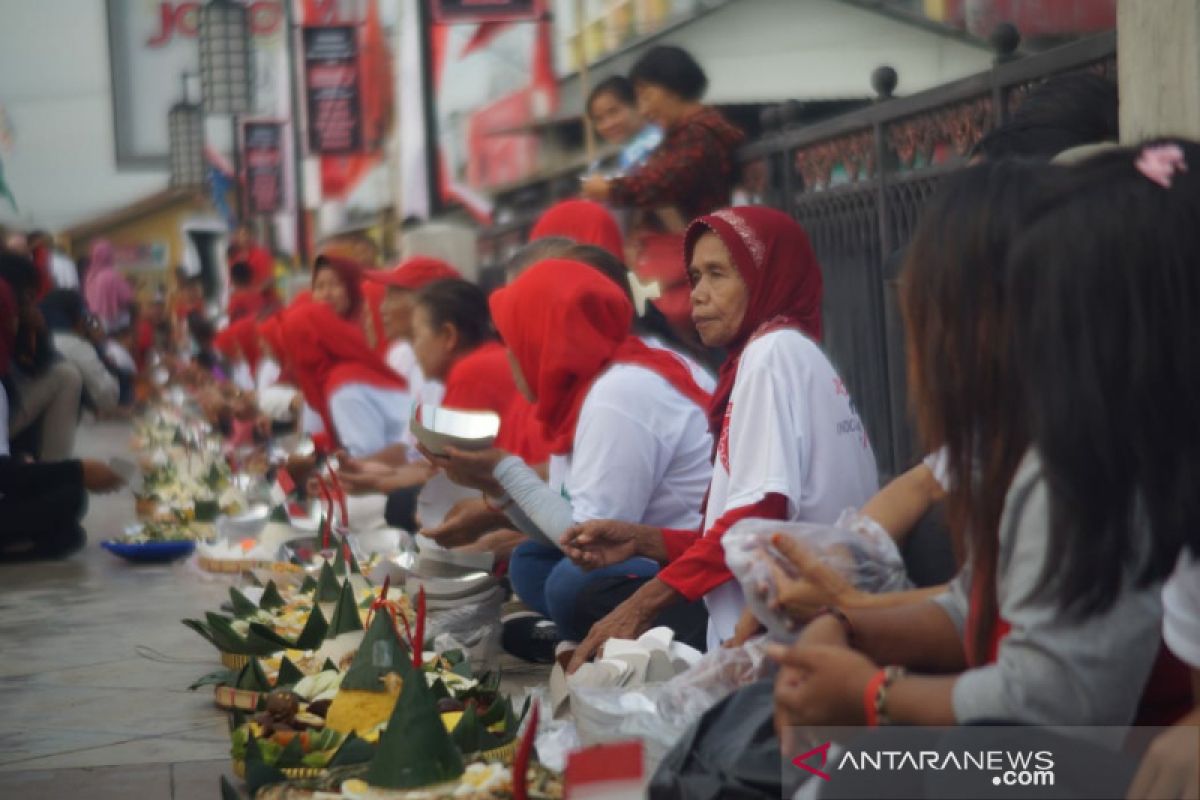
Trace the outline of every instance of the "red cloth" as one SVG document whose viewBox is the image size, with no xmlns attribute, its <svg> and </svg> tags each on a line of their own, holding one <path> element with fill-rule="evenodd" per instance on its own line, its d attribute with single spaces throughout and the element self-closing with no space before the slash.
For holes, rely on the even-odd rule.
<svg viewBox="0 0 1200 800">
<path fill-rule="evenodd" d="M 780 328 L 796 328 L 815 341 L 821 340 L 821 307 L 823 283 L 820 267 L 804 229 L 787 214 L 764 207 L 740 207 L 722 210 L 695 220 L 687 230 L 684 249 L 685 264 L 690 264 L 697 241 L 706 233 L 715 232 L 729 251 L 748 291 L 746 312 L 734 340 L 727 347 L 728 354 L 720 370 L 718 383 L 709 412 L 710 429 L 717 443 L 736 377 L 742 351 L 751 339 Z"/>
<path fill-rule="evenodd" d="M 458 358 L 451 366 L 446 377 L 442 406 L 467 410 L 489 410 L 501 416 L 501 427 L 496 442 L 498 448 L 519 456 L 529 464 L 545 463 L 549 455 L 539 425 L 530 425 L 534 421 L 532 405 L 518 392 L 504 346 L 494 342 L 489 342 Z"/>
<path fill-rule="evenodd" d="M 387 289 L 382 285 L 364 278 L 360 287 L 364 300 L 364 307 L 362 317 L 363 328 L 369 345 L 385 357 L 389 344 L 382 315 L 382 305 Z M 365 274 L 369 275 L 371 271 L 367 270 Z"/>
<path fill-rule="evenodd" d="M 138 322 L 134 357 L 139 370 L 145 368 L 147 357 L 154 346 L 156 337 L 155 326 L 149 319 L 141 318 Z"/>
<path fill-rule="evenodd" d="M 668 381 L 676 390 L 702 407 L 708 406 L 710 396 L 697 385 L 684 361 L 665 351 L 650 348 L 630 334 L 634 307 L 623 291 L 607 277 L 590 266 L 567 260 L 552 259 L 535 264 L 511 285 L 494 292 L 489 301 L 495 326 L 514 357 L 536 399 L 536 418 L 541 422 L 551 454 L 570 453 L 580 409 L 594 380 L 612 363 L 634 364 L 652 370 Z"/>
<path fill-rule="evenodd" d="M 315 286 L 318 275 L 324 270 L 331 270 L 336 273 L 343 284 L 350 301 L 350 305 L 343 319 L 356 320 L 360 318 L 365 300 L 362 289 L 364 267 L 353 261 L 338 256 L 322 255 L 317 258 L 312 275 L 312 285 Z"/>
<path fill-rule="evenodd" d="M 232 251 L 227 260 L 231 267 L 234 263 L 245 262 L 250 266 L 253 277 L 253 289 L 260 291 L 274 283 L 274 260 L 269 250 L 259 245 L 252 245 L 247 248 L 238 248 Z"/>
<path fill-rule="evenodd" d="M 307 403 L 321 416 L 330 435 L 337 436 L 328 405 L 329 399 L 338 388 L 351 383 L 364 384 L 381 389 L 406 391 L 409 387 L 404 379 L 389 368 L 377 352 L 370 348 L 360 327 L 340 317 L 324 304 L 312 302 L 293 307 L 283 314 L 282 331 L 288 362 Z"/>
<path fill-rule="evenodd" d="M 447 262 L 429 256 L 415 256 L 403 261 L 390 270 L 378 270 L 368 271 L 365 275 L 367 280 L 388 286 L 416 291 L 433 282 L 450 279 L 462 279 L 461 273 Z"/>
<path fill-rule="evenodd" d="M 667 130 L 661 143 L 644 163 L 628 176 L 612 179 L 609 183 L 609 199 L 615 205 L 651 209 L 674 205 L 687 220 L 727 206 L 731 200 L 737 172 L 736 152 L 745 134 L 714 108 L 704 107 Z"/>
<path fill-rule="evenodd" d="M 0 320 L 5 321 L 0 326 L 0 376 L 6 375 L 9 369 L 15 348 L 17 330 L 10 322 L 17 317 L 18 308 L 14 292 L 7 281 L 0 279 Z M 5 391 L 1 387 L 0 391 Z"/>
<path fill-rule="evenodd" d="M 530 241 L 551 237 L 563 237 L 578 243 L 598 246 L 608 251 L 623 262 L 625 258 L 623 238 L 619 226 L 610 212 L 603 205 L 587 200 L 573 199 L 560 202 L 552 206 L 541 215 L 530 234 Z"/>
<path fill-rule="evenodd" d="M 756 504 L 729 510 L 717 520 L 703 536 L 693 531 L 663 530 L 663 536 L 670 563 L 658 573 L 657 578 L 692 602 L 734 577 L 726 565 L 724 550 L 721 541 L 725 532 L 742 519 L 770 519 L 782 521 L 788 519 L 788 500 L 783 494 L 769 493 Z"/>
<path fill-rule="evenodd" d="M 51 266 L 51 258 L 52 252 L 50 248 L 44 245 L 40 245 L 32 249 L 31 256 L 32 260 L 38 271 L 38 283 L 37 300 L 42 300 L 51 291 L 55 288 Z"/>
<path fill-rule="evenodd" d="M 261 291 L 253 289 L 241 289 L 231 293 L 228 304 L 228 313 L 231 323 L 247 317 L 256 317 L 266 304 L 266 298 Z"/>
</svg>

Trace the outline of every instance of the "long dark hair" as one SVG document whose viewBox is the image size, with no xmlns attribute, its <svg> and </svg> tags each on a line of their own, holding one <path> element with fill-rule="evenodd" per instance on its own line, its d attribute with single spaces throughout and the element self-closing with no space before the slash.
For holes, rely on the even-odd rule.
<svg viewBox="0 0 1200 800">
<path fill-rule="evenodd" d="M 1112 607 L 1131 562 L 1141 566 L 1137 582 L 1142 587 L 1168 575 L 1182 547 L 1200 553 L 1200 145 L 1173 141 L 1187 164 L 1166 176 L 1167 188 L 1137 170 L 1142 148 L 1123 148 L 1097 156 L 1070 171 L 1070 195 L 1050 207 L 1023 235 L 1009 258 L 1015 310 L 1012 345 L 1024 386 L 1029 430 L 1040 452 L 1051 498 L 1050 555 L 1041 586 L 1056 596 L 1063 610 L 1088 615 Z"/>
<path fill-rule="evenodd" d="M 983 601 L 974 640 L 966 643 L 978 663 L 985 661 L 996 614 L 995 588 L 1000 518 L 1010 483 L 1028 447 L 1029 439 L 1008 347 L 1009 296 L 1004 273 L 1008 247 L 1024 227 L 1034 205 L 1057 168 L 1002 162 L 977 165 L 949 178 L 924 210 L 901 272 L 901 303 L 907 338 L 909 395 L 921 439 L 928 451 L 946 448 L 952 486 L 947 497 L 947 519 L 961 556 L 965 549 L 971 560 L 973 579 Z"/>
</svg>

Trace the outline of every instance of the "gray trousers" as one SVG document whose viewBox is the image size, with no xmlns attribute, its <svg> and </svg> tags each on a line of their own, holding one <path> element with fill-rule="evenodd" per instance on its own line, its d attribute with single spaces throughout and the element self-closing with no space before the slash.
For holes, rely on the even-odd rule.
<svg viewBox="0 0 1200 800">
<path fill-rule="evenodd" d="M 66 360 L 59 360 L 40 376 L 32 378 L 14 370 L 19 405 L 10 409 L 9 433 L 13 439 L 33 426 L 38 425 L 39 450 L 37 456 L 39 461 L 59 461 L 72 458 L 82 393 L 82 378 L 77 367 Z"/>
</svg>

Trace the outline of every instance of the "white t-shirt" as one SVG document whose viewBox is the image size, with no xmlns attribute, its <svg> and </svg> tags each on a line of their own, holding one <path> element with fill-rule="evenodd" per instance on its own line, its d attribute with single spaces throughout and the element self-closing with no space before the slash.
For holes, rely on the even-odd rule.
<svg viewBox="0 0 1200 800">
<path fill-rule="evenodd" d="M 711 473 L 711 442 L 704 410 L 675 390 L 663 377 L 643 367 L 618 363 L 608 368 L 592 385 L 581 408 L 571 454 L 552 456 L 549 463 L 549 486 L 570 501 L 576 523 L 596 519 L 615 519 L 677 529 L 695 529 L 700 523 L 699 511 Z"/>
<path fill-rule="evenodd" d="M 391 446 L 405 441 L 412 397 L 405 391 L 380 389 L 366 384 L 350 383 L 339 388 L 329 397 L 329 412 L 340 442 L 351 456 L 359 458 L 371 455 Z"/>
<path fill-rule="evenodd" d="M 689 355 L 673 348 L 663 340 L 655 336 L 647 335 L 639 337 L 642 342 L 649 347 L 667 352 L 677 357 L 688 366 L 693 378 L 699 387 L 711 394 L 716 388 L 716 378 L 698 362 Z"/>
<path fill-rule="evenodd" d="M 397 373 L 406 379 L 411 394 L 418 402 L 428 405 L 439 405 L 444 395 L 444 385 L 439 381 L 426 379 L 416 358 L 411 343 L 405 340 L 396 340 L 390 344 L 385 362 Z"/>
<path fill-rule="evenodd" d="M 237 388 L 243 391 L 254 391 L 256 388 L 256 383 L 254 375 L 252 374 L 248 363 L 244 361 L 239 361 L 232 366 L 230 380 Z"/>
<path fill-rule="evenodd" d="M 75 263 L 69 257 L 62 253 L 55 251 L 51 253 L 50 264 L 51 276 L 56 287 L 60 289 L 79 289 L 79 278 Z"/>
<path fill-rule="evenodd" d="M 726 422 L 714 466 L 704 527 L 706 531 L 729 511 L 758 503 L 772 492 L 788 498 L 788 520 L 833 524 L 844 509 L 861 507 L 878 489 L 877 467 L 867 433 L 844 384 L 820 347 L 794 328 L 771 331 L 750 342 L 743 351 L 726 416 Z M 731 636 L 744 604 L 739 583 L 730 580 L 705 595 L 710 614 L 709 648 Z"/>
<path fill-rule="evenodd" d="M 260 392 L 278 383 L 281 375 L 281 368 L 277 361 L 268 357 L 264 357 L 259 361 L 255 377 L 256 388 Z"/>
<path fill-rule="evenodd" d="M 1180 556 L 1173 574 L 1164 586 L 1162 599 L 1164 611 L 1163 636 L 1168 648 L 1181 660 L 1194 669 L 1200 669 L 1200 560 L 1185 551 Z"/>
<path fill-rule="evenodd" d="M 128 351 L 116 340 L 110 339 L 105 344 L 105 356 L 112 364 L 116 368 L 126 373 L 133 374 L 137 373 L 137 366 L 135 361 Z"/>
</svg>

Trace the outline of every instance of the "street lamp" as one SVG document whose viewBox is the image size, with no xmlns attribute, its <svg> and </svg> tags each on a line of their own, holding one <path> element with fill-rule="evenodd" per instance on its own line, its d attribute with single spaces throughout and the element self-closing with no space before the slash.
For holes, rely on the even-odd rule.
<svg viewBox="0 0 1200 800">
<path fill-rule="evenodd" d="M 168 113 L 170 179 L 170 186 L 204 186 L 206 175 L 206 167 L 203 153 L 204 143 L 204 117 L 202 108 L 199 104 L 188 102 L 185 92 L 184 98 L 171 107 Z"/>
<path fill-rule="evenodd" d="M 251 113 L 253 109 L 253 69 L 249 12 L 246 6 L 232 0 L 211 0 L 200 8 L 198 32 L 201 77 L 205 111 L 210 114 L 238 115 Z"/>
</svg>

